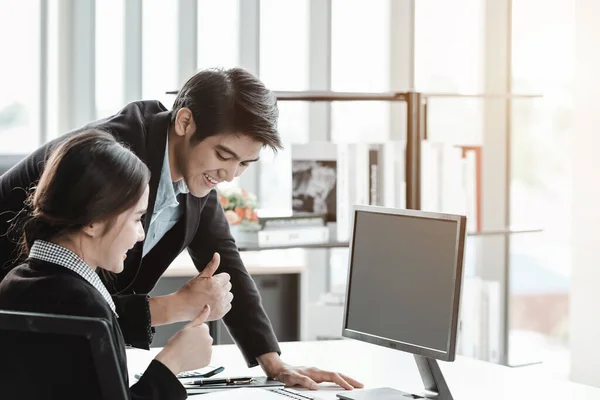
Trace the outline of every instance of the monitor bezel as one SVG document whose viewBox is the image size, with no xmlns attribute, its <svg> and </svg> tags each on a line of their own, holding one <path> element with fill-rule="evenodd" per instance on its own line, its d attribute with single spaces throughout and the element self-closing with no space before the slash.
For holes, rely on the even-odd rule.
<svg viewBox="0 0 600 400">
<path fill-rule="evenodd" d="M 459 318 L 460 299 L 464 257 L 464 247 L 466 232 L 466 217 L 462 215 L 416 210 L 390 208 L 378 206 L 368 206 L 354 205 L 352 219 L 352 232 L 349 247 L 348 271 L 345 295 L 342 336 L 374 344 L 407 352 L 417 355 L 428 357 L 443 361 L 455 361 L 457 329 Z M 372 213 L 451 221 L 456 222 L 457 236 L 455 255 L 454 291 L 450 307 L 450 333 L 447 340 L 445 351 L 420 346 L 353 330 L 348 328 L 348 307 L 350 294 L 356 225 L 356 215 L 361 212 Z"/>
</svg>

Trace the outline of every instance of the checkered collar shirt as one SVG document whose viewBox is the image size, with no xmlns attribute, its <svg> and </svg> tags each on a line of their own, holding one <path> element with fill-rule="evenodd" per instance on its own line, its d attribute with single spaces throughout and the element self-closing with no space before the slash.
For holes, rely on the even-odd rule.
<svg viewBox="0 0 600 400">
<path fill-rule="evenodd" d="M 35 240 L 30 250 L 29 257 L 35 259 L 53 263 L 61 266 L 73 271 L 79 275 L 99 291 L 117 317 L 116 308 L 111 296 L 95 271 L 73 252 L 63 247 L 56 244 L 41 240 Z"/>
</svg>

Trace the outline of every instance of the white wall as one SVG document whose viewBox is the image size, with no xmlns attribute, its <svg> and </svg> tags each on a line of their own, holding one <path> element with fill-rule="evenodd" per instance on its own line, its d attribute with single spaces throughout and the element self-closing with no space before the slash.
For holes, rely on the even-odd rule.
<svg viewBox="0 0 600 400">
<path fill-rule="evenodd" d="M 576 0 L 576 58 L 575 81 L 575 128 L 572 140 L 573 184 L 572 211 L 572 248 L 573 254 L 572 272 L 570 338 L 571 356 L 571 380 L 600 387 L 600 206 L 600 0 Z"/>
</svg>

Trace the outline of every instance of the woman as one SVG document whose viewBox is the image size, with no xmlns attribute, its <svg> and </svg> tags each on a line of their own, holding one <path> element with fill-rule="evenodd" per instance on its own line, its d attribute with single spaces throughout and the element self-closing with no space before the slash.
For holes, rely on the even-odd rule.
<svg viewBox="0 0 600 400">
<path fill-rule="evenodd" d="M 111 274 L 121 272 L 128 250 L 145 237 L 141 221 L 148 202 L 149 171 L 143 162 L 110 135 L 93 129 L 82 134 L 73 136 L 53 151 L 38 184 L 29 201 L 29 210 L 22 225 L 22 249 L 28 256 L 25 262 L 11 271 L 0 284 L 0 309 L 104 318 L 108 321 L 116 344 L 121 373 L 128 382 L 125 345 L 112 299 L 96 273 Z M 131 399 L 183 399 L 187 397 L 185 390 L 175 375 L 183 371 L 207 366 L 210 360 L 212 339 L 204 322 L 210 311 L 207 305 L 197 318 L 171 338 L 163 350 L 157 355 L 141 378 L 130 390 Z M 66 345 L 63 349 L 49 348 L 39 355 L 40 359 L 51 359 L 54 367 L 35 376 L 0 375 L 2 397 L 13 392 L 16 398 L 58 398 L 100 398 L 100 393 L 90 393 L 90 382 L 85 378 L 93 375 L 91 364 Z M 7 349 L 17 355 L 27 350 L 27 343 L 15 343 Z M 23 211 L 17 220 L 23 222 Z M 20 370 L 17 364 L 13 371 Z"/>
</svg>

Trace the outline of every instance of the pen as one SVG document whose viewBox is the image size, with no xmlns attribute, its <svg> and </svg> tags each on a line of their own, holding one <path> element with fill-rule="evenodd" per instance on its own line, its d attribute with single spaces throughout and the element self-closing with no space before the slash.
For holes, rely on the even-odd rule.
<svg viewBox="0 0 600 400">
<path fill-rule="evenodd" d="M 227 377 L 229 378 L 209 379 L 204 379 L 196 380 L 191 382 L 187 382 L 184 384 L 191 385 L 202 385 L 200 386 L 209 385 L 224 384 L 228 385 L 241 384 L 251 383 L 254 379 L 251 377 Z"/>
</svg>

